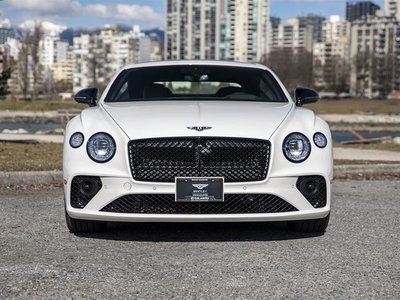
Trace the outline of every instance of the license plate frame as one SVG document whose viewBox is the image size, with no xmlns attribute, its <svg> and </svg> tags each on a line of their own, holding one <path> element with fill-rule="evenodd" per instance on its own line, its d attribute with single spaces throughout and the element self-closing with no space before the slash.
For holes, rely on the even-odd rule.
<svg viewBox="0 0 400 300">
<path fill-rule="evenodd" d="M 224 203 L 224 177 L 175 177 L 175 202 L 190 203 L 206 203 L 210 202 L 219 203 Z"/>
</svg>

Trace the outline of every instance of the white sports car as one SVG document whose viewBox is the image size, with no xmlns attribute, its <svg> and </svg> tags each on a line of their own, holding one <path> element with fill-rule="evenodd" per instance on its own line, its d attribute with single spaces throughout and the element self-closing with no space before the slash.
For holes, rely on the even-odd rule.
<svg viewBox="0 0 400 300">
<path fill-rule="evenodd" d="M 320 98 L 317 92 L 303 88 L 295 89 L 294 101 L 274 73 L 262 65 L 211 61 L 168 61 L 127 66 L 116 75 L 97 102 L 97 88 L 83 90 L 76 94 L 75 100 L 90 106 L 67 124 L 64 148 L 64 188 L 67 226 L 71 232 L 92 232 L 105 229 L 107 222 L 240 222 L 288 221 L 289 228 L 299 231 L 325 231 L 328 224 L 331 204 L 331 186 L 333 171 L 331 132 L 328 125 L 311 111 L 303 108 L 303 104 L 315 102 Z"/>
</svg>

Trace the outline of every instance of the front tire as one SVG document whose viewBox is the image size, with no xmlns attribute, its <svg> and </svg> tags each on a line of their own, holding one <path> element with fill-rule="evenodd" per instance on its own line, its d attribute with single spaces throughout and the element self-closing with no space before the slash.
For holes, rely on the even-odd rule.
<svg viewBox="0 0 400 300">
<path fill-rule="evenodd" d="M 296 221 L 292 221 L 288 222 L 288 225 L 290 229 L 296 232 L 325 232 L 326 229 L 329 223 L 330 215 L 329 213 L 325 218 L 308 220 Z"/>
<path fill-rule="evenodd" d="M 96 221 L 82 220 L 71 218 L 65 210 L 65 213 L 67 226 L 70 232 L 73 233 L 93 233 L 105 231 L 107 223 L 105 222 Z"/>
</svg>

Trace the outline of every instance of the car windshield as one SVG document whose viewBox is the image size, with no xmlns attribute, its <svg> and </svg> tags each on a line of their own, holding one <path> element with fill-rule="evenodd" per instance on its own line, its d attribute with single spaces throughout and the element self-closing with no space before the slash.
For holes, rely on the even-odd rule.
<svg viewBox="0 0 400 300">
<path fill-rule="evenodd" d="M 117 78 L 113 84 L 106 98 L 105 102 L 118 102 L 164 100 L 226 100 L 272 102 L 287 102 L 282 90 L 277 82 L 274 78 L 268 71 L 256 68 L 216 66 L 183 65 L 185 66 L 165 66 L 134 68 L 123 71 Z"/>
</svg>

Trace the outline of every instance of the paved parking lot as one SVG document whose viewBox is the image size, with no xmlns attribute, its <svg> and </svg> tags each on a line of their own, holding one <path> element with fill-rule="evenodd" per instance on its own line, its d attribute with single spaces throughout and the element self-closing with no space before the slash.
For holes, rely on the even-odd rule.
<svg viewBox="0 0 400 300">
<path fill-rule="evenodd" d="M 399 256 L 400 242 L 400 181 L 341 181 L 334 184 L 334 209 L 326 235 L 299 234 L 290 232 L 281 224 L 115 224 L 104 234 L 74 236 L 69 233 L 64 223 L 62 189 L 12 191 L 0 190 L 0 298 L 173 298 L 294 298 L 298 299 L 323 298 L 377 298 L 400 299 L 400 261 Z"/>
</svg>

